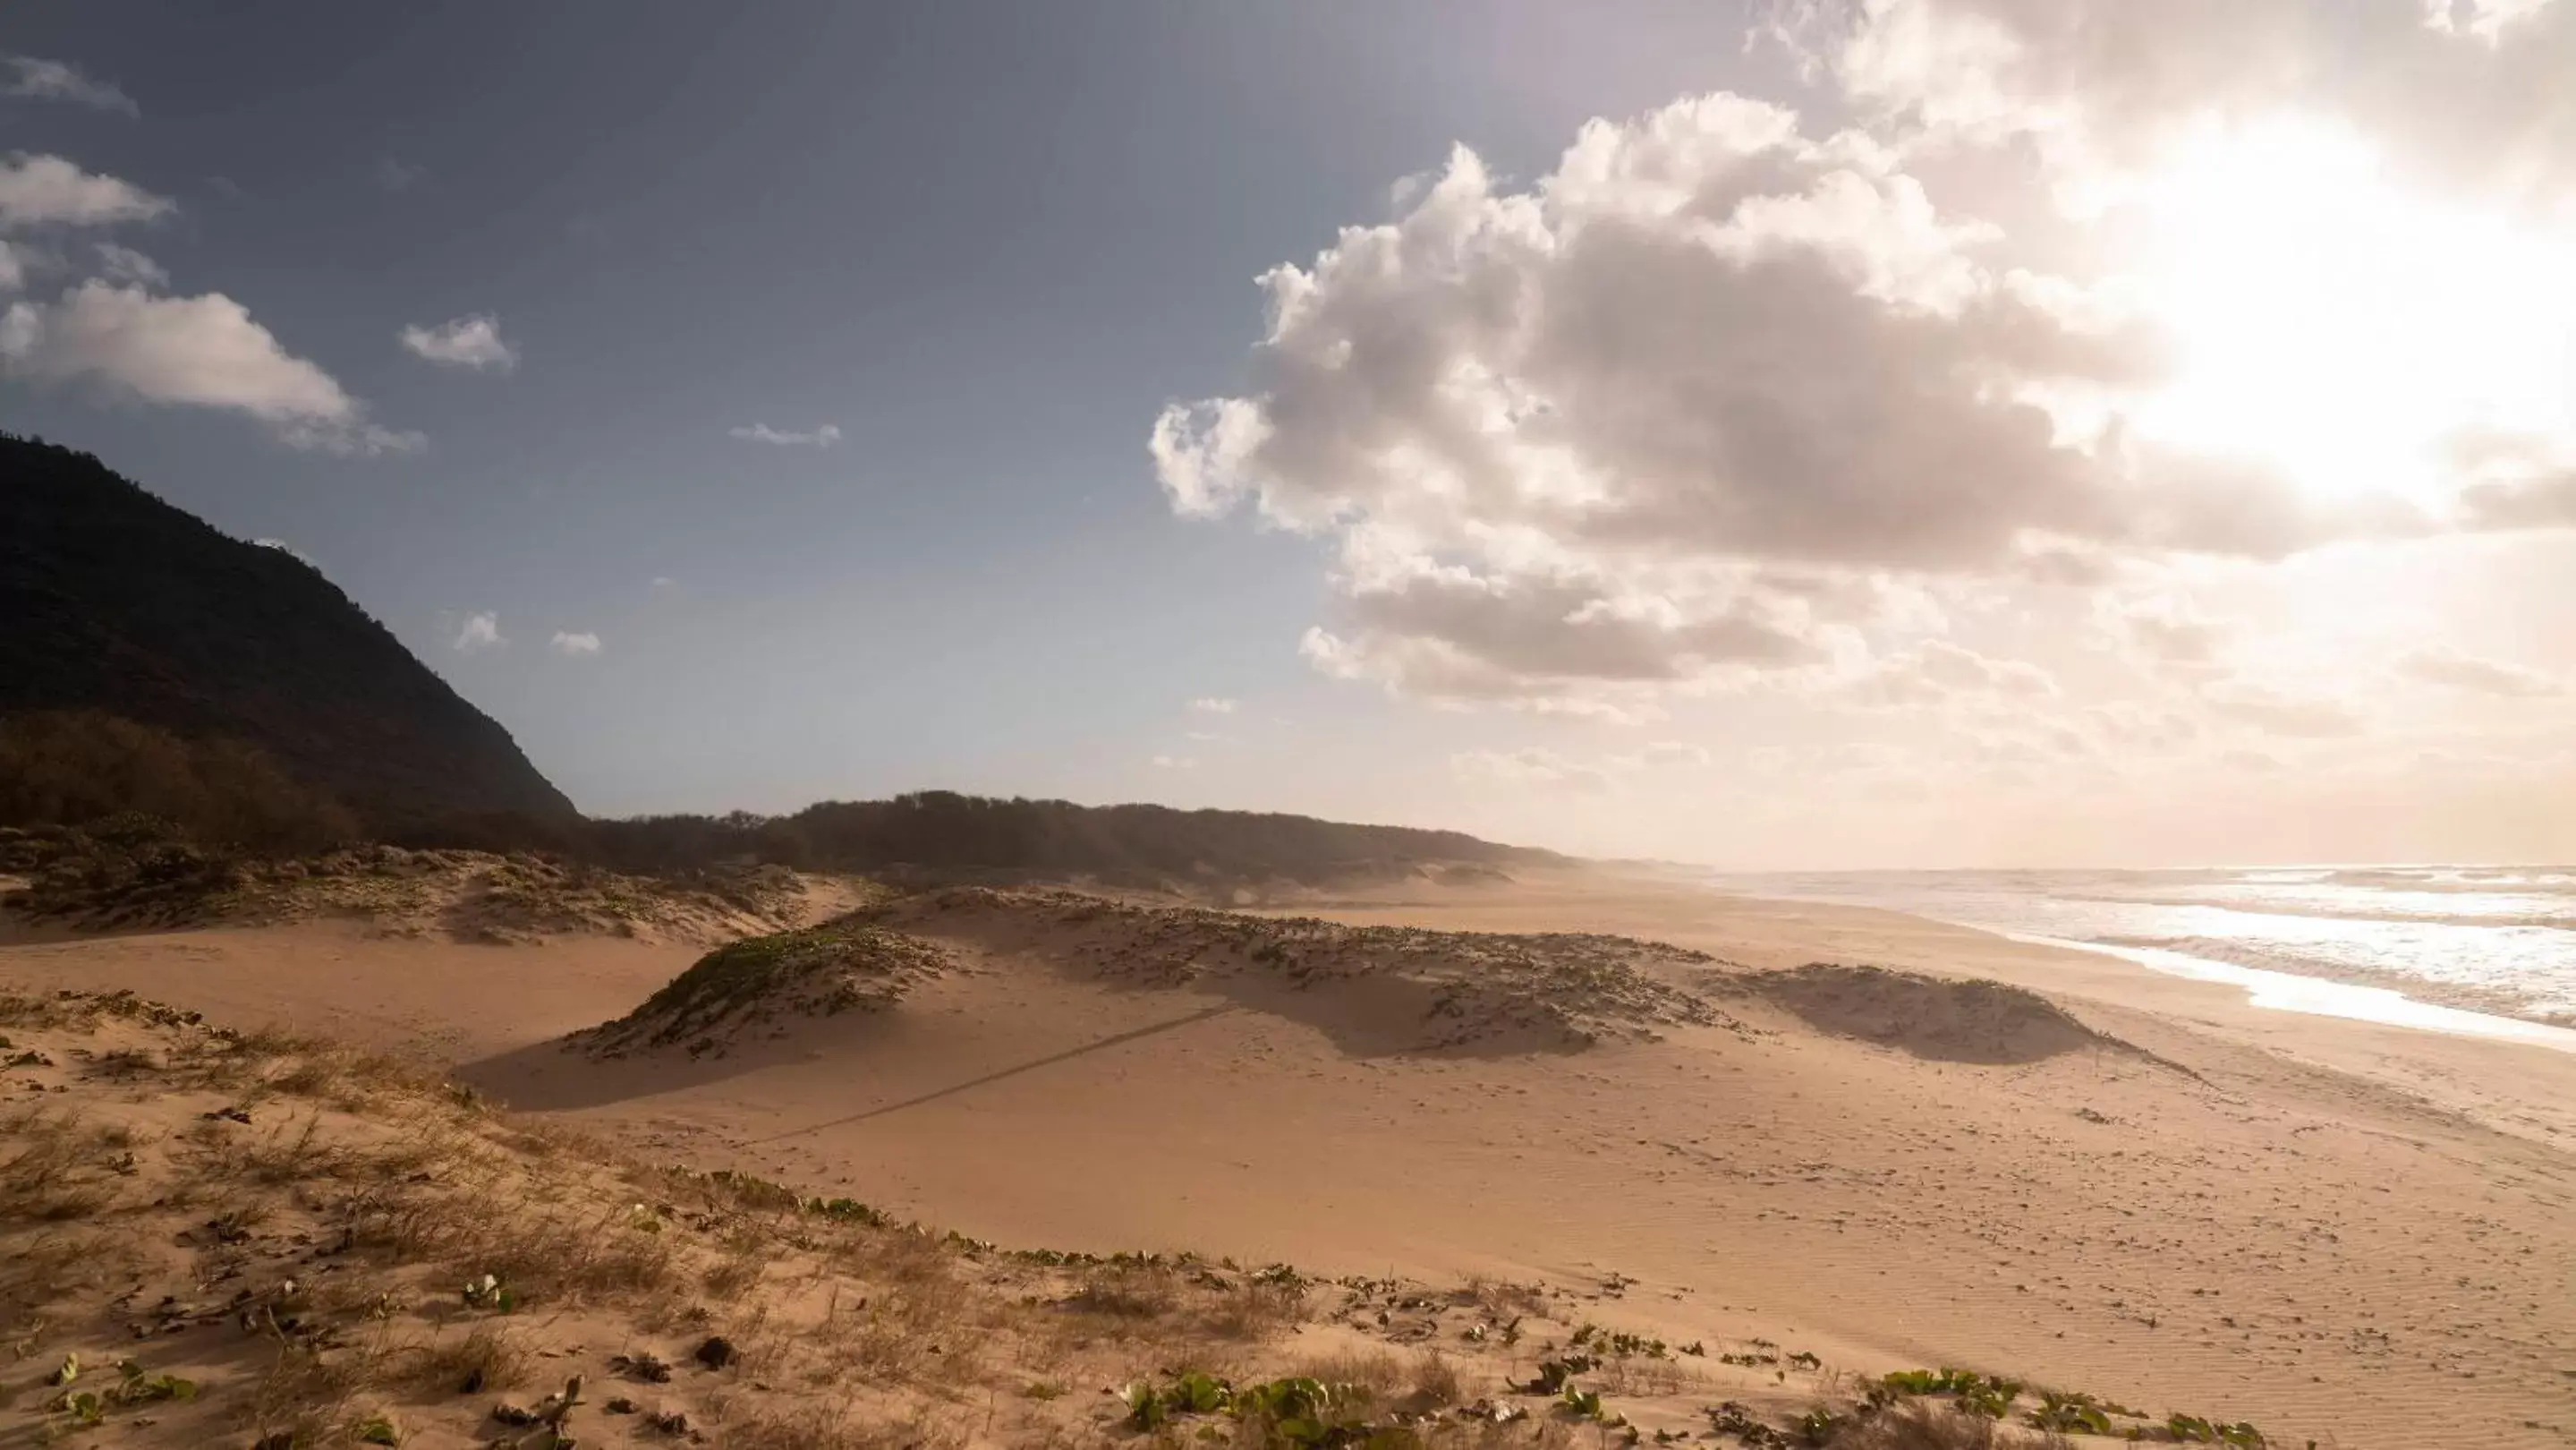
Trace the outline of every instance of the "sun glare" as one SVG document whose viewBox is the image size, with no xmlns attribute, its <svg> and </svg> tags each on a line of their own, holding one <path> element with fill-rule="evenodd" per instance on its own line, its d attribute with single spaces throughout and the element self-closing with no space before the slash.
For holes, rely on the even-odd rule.
<svg viewBox="0 0 2576 1450">
<path fill-rule="evenodd" d="M 2425 500 L 2443 491 L 2443 440 L 2472 425 L 2557 439 L 2576 435 L 2576 254 L 2569 239 L 2520 231 L 2509 221 L 2408 194 L 2386 178 L 2374 154 L 2355 138 L 2316 124 L 2282 122 L 2192 147 L 2145 193 L 2155 235 L 2140 284 L 2146 305 L 2176 334 L 2182 353 L 2177 381 L 2137 415 L 2142 428 L 2175 441 L 2265 458 L 2320 495 L 2387 493 Z"/>
</svg>

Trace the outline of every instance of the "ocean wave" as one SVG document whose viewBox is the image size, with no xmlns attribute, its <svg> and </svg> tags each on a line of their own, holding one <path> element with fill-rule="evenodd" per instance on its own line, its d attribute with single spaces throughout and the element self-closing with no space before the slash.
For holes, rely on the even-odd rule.
<svg viewBox="0 0 2576 1450">
<path fill-rule="evenodd" d="M 2177 953 L 2216 963 L 2396 990 L 2421 1000 L 2557 1025 L 2576 1025 L 2576 869 L 2551 865 L 2335 866 L 2219 870 L 1808 873 L 1731 883 L 1748 892 L 1882 907 L 2008 934 Z"/>
<path fill-rule="evenodd" d="M 2142 906 L 2206 907 L 2255 914 L 2293 915 L 2337 920 L 2402 922 L 2464 926 L 2518 926 L 2576 932 L 2576 894 L 2560 896 L 2448 888 L 2441 890 L 2358 890 L 2342 885 L 2285 883 L 2250 888 L 2229 884 L 2153 892 L 2095 895 L 2094 900 Z"/>
<path fill-rule="evenodd" d="M 2343 954 L 2322 955 L 2244 939 L 2201 936 L 2138 936 L 2104 935 L 2084 939 L 2095 945 L 2152 949 L 2242 967 L 2400 991 L 2419 1000 L 2558 1026 L 2576 1026 L 2576 975 L 2552 973 L 2545 977 L 2490 975 L 2482 967 L 2437 974 Z"/>
</svg>

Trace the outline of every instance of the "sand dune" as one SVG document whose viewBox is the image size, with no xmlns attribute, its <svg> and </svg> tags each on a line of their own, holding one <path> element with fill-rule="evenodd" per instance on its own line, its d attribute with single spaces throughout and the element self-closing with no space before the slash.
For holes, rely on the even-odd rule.
<svg viewBox="0 0 2576 1450">
<path fill-rule="evenodd" d="M 2152 1056 L 2114 1036 L 2092 1029 L 2059 1004 L 2027 989 L 1984 980 L 1953 980 L 1873 966 L 1813 963 L 1798 968 L 1747 975 L 1731 985 L 1781 1006 L 1820 1032 L 1868 1041 L 1930 1060 L 1993 1065 L 2022 1065 L 2084 1050 L 2108 1050 L 2144 1057 Z"/>
<path fill-rule="evenodd" d="M 722 1055 L 641 1039 L 612 1061 L 565 1049 L 564 1035 L 626 1016 L 690 965 L 691 952 L 612 940 L 504 948 L 394 943 L 438 956 L 435 995 L 412 984 L 428 957 L 377 971 L 360 945 L 331 977 L 204 934 L 17 947 L 0 954 L 0 981 L 139 985 L 187 1005 L 249 1001 L 262 971 L 296 971 L 301 999 L 263 998 L 288 1018 L 343 1016 L 397 1038 L 434 1021 L 462 1075 L 522 1109 L 604 1130 L 650 1155 L 751 1168 L 1006 1242 L 1086 1250 L 1190 1247 L 1329 1273 L 1539 1280 L 1643 1333 L 1798 1344 L 1847 1371 L 1957 1361 L 2164 1409 L 2254 1419 L 2280 1439 L 2359 1446 L 2564 1445 L 2576 1423 L 2566 1371 L 2576 1370 L 2576 1166 L 2563 1137 L 2576 1067 L 2557 1053 L 2252 1011 L 2220 989 L 1897 917 L 1576 878 L 1307 905 L 1308 918 L 1256 918 L 1032 892 L 952 892 L 884 905 L 861 920 L 936 953 L 939 964 L 863 1010 L 816 1011 L 802 998 L 728 1025 Z M 223 951 L 223 982 L 171 969 L 170 952 Z"/>
</svg>

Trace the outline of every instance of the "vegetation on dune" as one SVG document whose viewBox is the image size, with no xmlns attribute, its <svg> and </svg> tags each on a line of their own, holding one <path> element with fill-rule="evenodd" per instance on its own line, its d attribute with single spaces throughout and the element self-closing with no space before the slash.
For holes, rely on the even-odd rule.
<svg viewBox="0 0 2576 1450">
<path fill-rule="evenodd" d="M 1061 890 L 955 887 L 888 898 L 863 914 L 936 937 L 954 932 L 1037 943 L 1067 964 L 1118 981 L 1164 987 L 1195 985 L 1223 990 L 1266 983 L 1304 989 L 1340 982 L 1392 983 L 1410 992 L 1422 1011 L 1415 1048 L 1469 1047 L 1509 1036 L 1571 1049 L 1614 1038 L 1643 1039 L 1675 1026 L 1710 1026 L 1742 1031 L 1742 1025 L 1698 994 L 1664 981 L 1658 972 L 1709 966 L 1715 960 L 1702 952 L 1651 941 L 1589 933 L 1504 934 L 1345 924 L 1318 918 L 1259 915 L 1190 906 L 1150 905 Z"/>
<path fill-rule="evenodd" d="M 1724 984 L 1726 990 L 1766 999 L 1825 1033 L 1869 1041 L 1927 1059 L 1991 1065 L 2026 1064 L 2070 1052 L 2098 1049 L 2163 1062 L 2121 1040 L 2096 1031 L 2050 998 L 2029 989 L 1989 980 L 1945 978 L 1875 966 L 1818 962 L 1796 968 L 1740 975 Z"/>
<path fill-rule="evenodd" d="M 804 908 L 804 882 L 783 868 L 742 867 L 641 878 L 583 863 L 526 855 L 359 845 L 285 857 L 207 846 L 166 819 L 129 813 L 75 827 L 0 828 L 0 872 L 25 877 L 29 886 L 7 898 L 12 910 L 96 928 L 169 927 L 215 922 L 272 922 L 334 916 L 358 919 L 387 934 L 441 934 L 459 940 L 498 941 L 569 932 L 630 935 L 652 929 L 698 938 L 731 936 L 796 920 Z"/>
<path fill-rule="evenodd" d="M 947 955 L 932 944 L 889 930 L 847 918 L 826 925 L 746 938 L 712 950 L 626 1016 L 575 1036 L 573 1043 L 596 1055 L 611 1056 L 658 1046 L 685 1045 L 691 1056 L 723 1053 L 735 1033 L 785 1017 L 826 1017 L 893 1006 L 918 982 L 941 975 L 950 964 Z"/>
</svg>

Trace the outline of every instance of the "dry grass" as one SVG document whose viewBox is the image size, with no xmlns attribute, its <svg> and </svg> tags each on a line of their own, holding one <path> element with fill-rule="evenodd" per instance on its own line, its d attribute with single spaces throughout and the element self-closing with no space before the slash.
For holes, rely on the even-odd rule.
<svg viewBox="0 0 2576 1450">
<path fill-rule="evenodd" d="M 1292 1368 L 1291 1373 L 1330 1383 L 1352 1384 L 1365 1388 L 1377 1400 L 1394 1400 L 1406 1389 L 1410 1376 L 1408 1363 L 1391 1350 L 1373 1349 L 1341 1352 L 1304 1359 Z"/>
<path fill-rule="evenodd" d="M 1411 1391 L 1417 1403 L 1425 1408 L 1453 1406 L 1467 1402 L 1470 1394 L 1458 1365 L 1441 1351 L 1435 1349 L 1423 1355 L 1414 1363 L 1411 1378 Z"/>
<path fill-rule="evenodd" d="M 735 1418 L 729 1443 L 761 1447 L 765 1450 L 943 1450 L 966 1443 L 964 1437 L 918 1416 L 874 1421 L 842 1408 L 807 1406 L 791 1408 L 755 1407 Z"/>
<path fill-rule="evenodd" d="M 2062 1436 L 2008 1428 L 1996 1421 L 1946 1403 L 1917 1401 L 1901 1404 L 1842 1431 L 1831 1442 L 1832 1450 L 2072 1450 L 2072 1444 Z"/>
<path fill-rule="evenodd" d="M 401 1356 L 400 1368 L 406 1382 L 422 1395 L 483 1395 L 517 1388 L 529 1381 L 534 1358 L 516 1334 L 492 1325 L 479 1325 L 463 1335 L 414 1348 Z"/>
<path fill-rule="evenodd" d="M 88 1125 L 77 1112 L 40 1105 L 20 1108 L 0 1118 L 0 1140 L 10 1145 L 0 1164 L 0 1220 L 46 1224 L 90 1218 L 105 1210 L 116 1199 L 117 1156 L 125 1151 L 131 1137 Z"/>
<path fill-rule="evenodd" d="M 294 1444 L 323 1443 L 354 1411 L 361 1397 L 386 1378 L 386 1359 L 380 1351 L 365 1347 L 331 1350 L 308 1344 L 282 1343 L 252 1385 L 242 1418 L 257 1440 L 280 1434 L 292 1436 Z"/>
<path fill-rule="evenodd" d="M 1468 1279 L 1463 1292 L 1488 1321 L 1498 1324 L 1508 1324 L 1514 1319 L 1543 1316 L 1547 1309 L 1546 1295 L 1536 1286 L 1479 1277 Z"/>
</svg>

